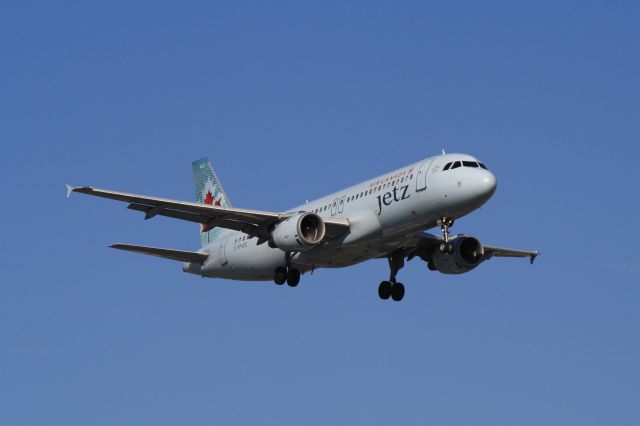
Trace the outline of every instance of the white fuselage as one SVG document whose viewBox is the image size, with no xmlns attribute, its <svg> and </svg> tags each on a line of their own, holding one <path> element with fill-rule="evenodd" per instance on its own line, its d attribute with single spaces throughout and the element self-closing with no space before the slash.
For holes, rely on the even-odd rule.
<svg viewBox="0 0 640 426">
<path fill-rule="evenodd" d="M 290 210 L 312 212 L 323 218 L 340 218 L 349 220 L 349 233 L 308 250 L 291 254 L 290 263 L 302 272 L 325 267 L 343 267 L 382 256 L 405 245 L 416 233 L 436 226 L 438 219 L 445 217 L 456 219 L 470 213 L 485 203 L 495 192 L 496 180 L 492 173 L 485 169 L 477 166 L 478 160 L 466 154 L 446 154 L 423 160 L 366 181 L 297 207 Z M 205 276 L 241 280 L 272 280 L 275 267 L 287 265 L 286 253 L 265 243 L 258 245 L 258 238 L 249 238 L 245 233 L 229 231 L 221 237 L 203 248 L 201 252 L 208 253 L 209 257 L 204 264 L 184 263 L 183 271 Z M 459 162 L 461 166 L 444 170 L 445 164 Z M 463 162 L 470 166 L 462 166 Z"/>
</svg>

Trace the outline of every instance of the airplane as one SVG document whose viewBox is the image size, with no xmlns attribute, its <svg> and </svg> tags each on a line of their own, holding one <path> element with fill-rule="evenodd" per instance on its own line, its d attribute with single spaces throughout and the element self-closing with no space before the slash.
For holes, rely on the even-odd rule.
<svg viewBox="0 0 640 426">
<path fill-rule="evenodd" d="M 89 187 L 74 187 L 67 185 L 67 198 L 74 192 L 126 202 L 129 209 L 143 212 L 145 221 L 158 215 L 198 223 L 202 249 L 195 251 L 188 251 L 117 243 L 109 247 L 183 262 L 182 271 L 206 277 L 246 281 L 272 281 L 279 285 L 297 286 L 302 274 L 321 268 L 342 268 L 372 259 L 387 258 L 390 271 L 389 277 L 378 285 L 378 296 L 382 299 L 402 300 L 405 294 L 405 286 L 395 278 L 406 262 L 416 257 L 426 262 L 429 270 L 447 274 L 461 274 L 471 271 L 484 261 L 496 257 L 528 257 L 531 265 L 540 252 L 536 250 L 517 250 L 486 245 L 473 236 L 449 233 L 455 221 L 479 208 L 491 198 L 496 189 L 496 178 L 479 159 L 465 154 L 444 154 L 424 159 L 283 212 L 274 212 L 236 208 L 232 206 L 215 171 L 206 157 L 192 163 L 197 203 L 125 193 Z M 424 232 L 435 227 L 440 228 L 440 236 Z"/>
</svg>

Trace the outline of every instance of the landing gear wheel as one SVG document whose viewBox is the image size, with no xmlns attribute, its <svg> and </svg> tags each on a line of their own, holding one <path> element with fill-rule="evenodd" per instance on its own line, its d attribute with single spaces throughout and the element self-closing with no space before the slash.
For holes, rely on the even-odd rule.
<svg viewBox="0 0 640 426">
<path fill-rule="evenodd" d="M 378 294 L 381 299 L 386 300 L 391 296 L 392 292 L 392 286 L 390 282 L 388 281 L 382 281 L 379 286 L 378 290 Z"/>
<path fill-rule="evenodd" d="M 403 298 L 405 293 L 405 289 L 403 284 L 398 282 L 399 283 L 394 283 L 392 287 L 391 288 L 391 296 L 394 301 L 401 301 Z"/>
<path fill-rule="evenodd" d="M 287 283 L 290 287 L 294 287 L 297 286 L 300 280 L 300 273 L 299 269 L 291 268 L 288 270 Z"/>
<path fill-rule="evenodd" d="M 284 267 L 280 266 L 275 269 L 274 274 L 274 280 L 275 284 L 280 285 L 284 284 L 287 279 L 287 269 Z"/>
</svg>

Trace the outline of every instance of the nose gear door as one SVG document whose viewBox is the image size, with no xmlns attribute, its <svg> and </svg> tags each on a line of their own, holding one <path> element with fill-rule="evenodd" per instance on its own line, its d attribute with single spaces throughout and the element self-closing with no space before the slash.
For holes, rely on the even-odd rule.
<svg viewBox="0 0 640 426">
<path fill-rule="evenodd" d="M 427 173 L 433 161 L 432 159 L 428 159 L 423 162 L 420 167 L 417 174 L 416 181 L 416 191 L 421 191 L 427 189 Z"/>
</svg>

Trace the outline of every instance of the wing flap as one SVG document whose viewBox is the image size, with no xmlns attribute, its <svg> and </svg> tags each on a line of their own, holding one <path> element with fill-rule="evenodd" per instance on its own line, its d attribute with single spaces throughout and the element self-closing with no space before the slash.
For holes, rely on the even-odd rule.
<svg viewBox="0 0 640 426">
<path fill-rule="evenodd" d="M 143 254 L 173 260 L 187 262 L 204 263 L 208 256 L 207 254 L 189 251 L 178 250 L 135 245 L 118 243 L 110 246 L 111 248 Z"/>
<path fill-rule="evenodd" d="M 133 210 L 140 211 L 145 213 L 145 219 L 150 219 L 156 215 L 164 216 L 198 223 L 206 223 L 211 220 L 211 219 L 203 215 L 167 209 L 153 207 L 146 205 L 132 203 L 127 207 Z"/>
</svg>

